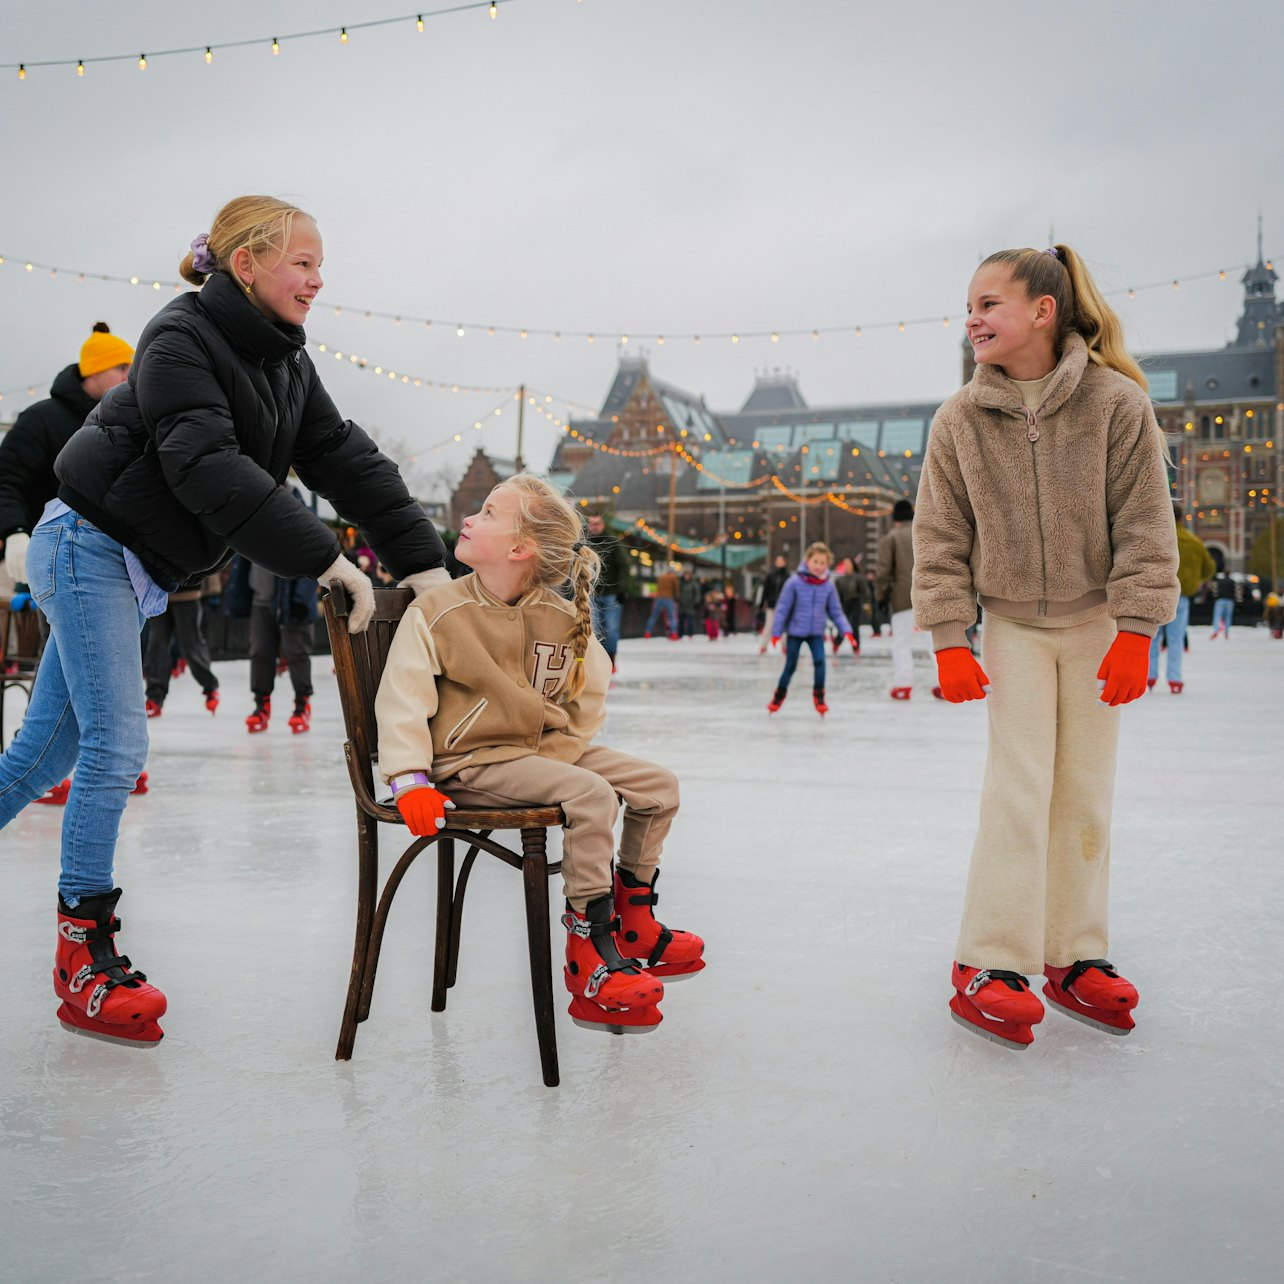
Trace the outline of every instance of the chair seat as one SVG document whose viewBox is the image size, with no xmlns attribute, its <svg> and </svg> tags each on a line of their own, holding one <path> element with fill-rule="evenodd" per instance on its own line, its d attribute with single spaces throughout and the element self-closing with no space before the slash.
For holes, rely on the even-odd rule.
<svg viewBox="0 0 1284 1284">
<path fill-rule="evenodd" d="M 457 808 L 447 810 L 447 829 L 460 831 L 493 830 L 517 830 L 537 827 L 546 829 L 560 827 L 566 822 L 563 813 L 559 806 L 533 806 L 528 808 L 512 807 L 492 809 Z M 405 823 L 391 801 L 379 804 L 382 819 L 390 823 Z"/>
</svg>

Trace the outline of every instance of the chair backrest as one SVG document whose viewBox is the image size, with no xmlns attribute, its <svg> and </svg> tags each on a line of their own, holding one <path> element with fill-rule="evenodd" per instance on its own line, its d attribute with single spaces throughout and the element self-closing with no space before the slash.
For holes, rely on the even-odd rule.
<svg viewBox="0 0 1284 1284">
<path fill-rule="evenodd" d="M 374 589 L 375 611 L 369 627 L 363 633 L 353 634 L 347 630 L 351 601 L 345 590 L 336 583 L 324 596 L 324 609 L 347 736 L 358 762 L 365 768 L 362 775 L 369 790 L 378 745 L 375 700 L 396 628 L 414 596 L 410 589 Z"/>
<path fill-rule="evenodd" d="M 9 599 L 0 599 L 0 666 L 16 661 L 23 670 L 35 670 L 43 651 L 43 639 L 40 631 L 37 611 L 33 608 L 18 612 L 11 611 Z"/>
</svg>

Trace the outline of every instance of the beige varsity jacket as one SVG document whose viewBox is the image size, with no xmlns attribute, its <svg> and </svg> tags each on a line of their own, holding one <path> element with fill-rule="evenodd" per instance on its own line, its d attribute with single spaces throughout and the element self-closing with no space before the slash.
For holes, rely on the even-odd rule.
<svg viewBox="0 0 1284 1284">
<path fill-rule="evenodd" d="M 563 704 L 558 696 L 574 662 L 570 642 L 576 616 L 572 604 L 550 590 L 536 588 L 512 606 L 486 593 L 475 574 L 421 593 L 407 610 L 395 634 L 376 700 L 379 770 L 385 780 L 409 771 L 426 771 L 436 783 L 468 766 L 538 755 L 574 763 L 605 721 L 605 696 L 610 680 L 610 661 L 598 640 L 592 637 L 585 657 L 586 683 L 576 700 Z"/>
<path fill-rule="evenodd" d="M 978 366 L 971 382 L 948 399 L 934 416 L 918 492 L 913 527 L 915 559 L 912 596 L 917 626 L 932 631 L 934 650 L 966 645 L 965 630 L 976 620 L 975 601 L 994 613 L 1039 624 L 1071 625 L 1108 611 L 1121 629 L 1151 636 L 1175 614 L 1178 590 L 1175 525 L 1160 435 L 1148 397 L 1135 382 L 1116 371 L 1090 362 L 1084 340 L 1072 334 L 1037 410 L 1027 411 L 1014 384 L 994 367 Z"/>
</svg>

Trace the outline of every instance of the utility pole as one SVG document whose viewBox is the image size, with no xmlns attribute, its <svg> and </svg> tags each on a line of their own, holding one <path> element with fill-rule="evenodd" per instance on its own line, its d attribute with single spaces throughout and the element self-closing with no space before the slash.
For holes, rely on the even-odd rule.
<svg viewBox="0 0 1284 1284">
<path fill-rule="evenodd" d="M 522 445 L 523 441 L 524 411 L 526 400 L 526 388 L 523 383 L 518 389 L 519 399 L 515 469 L 518 473 L 523 471 Z"/>
<path fill-rule="evenodd" d="M 676 493 L 676 484 L 678 457 L 677 453 L 678 447 L 676 442 L 672 445 L 669 463 L 669 499 L 668 516 L 669 538 L 671 544 L 676 543 L 675 515 Z M 670 549 L 671 555 L 677 550 Z"/>
</svg>

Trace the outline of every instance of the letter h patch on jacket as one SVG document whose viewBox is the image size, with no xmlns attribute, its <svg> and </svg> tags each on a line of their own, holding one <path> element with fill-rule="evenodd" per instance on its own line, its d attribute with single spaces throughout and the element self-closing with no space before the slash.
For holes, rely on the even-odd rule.
<svg viewBox="0 0 1284 1284">
<path fill-rule="evenodd" d="M 546 698 L 552 696 L 560 687 L 566 678 L 570 649 L 566 644 L 535 642 L 533 646 L 535 657 L 534 671 L 532 677 L 532 688 Z"/>
</svg>

